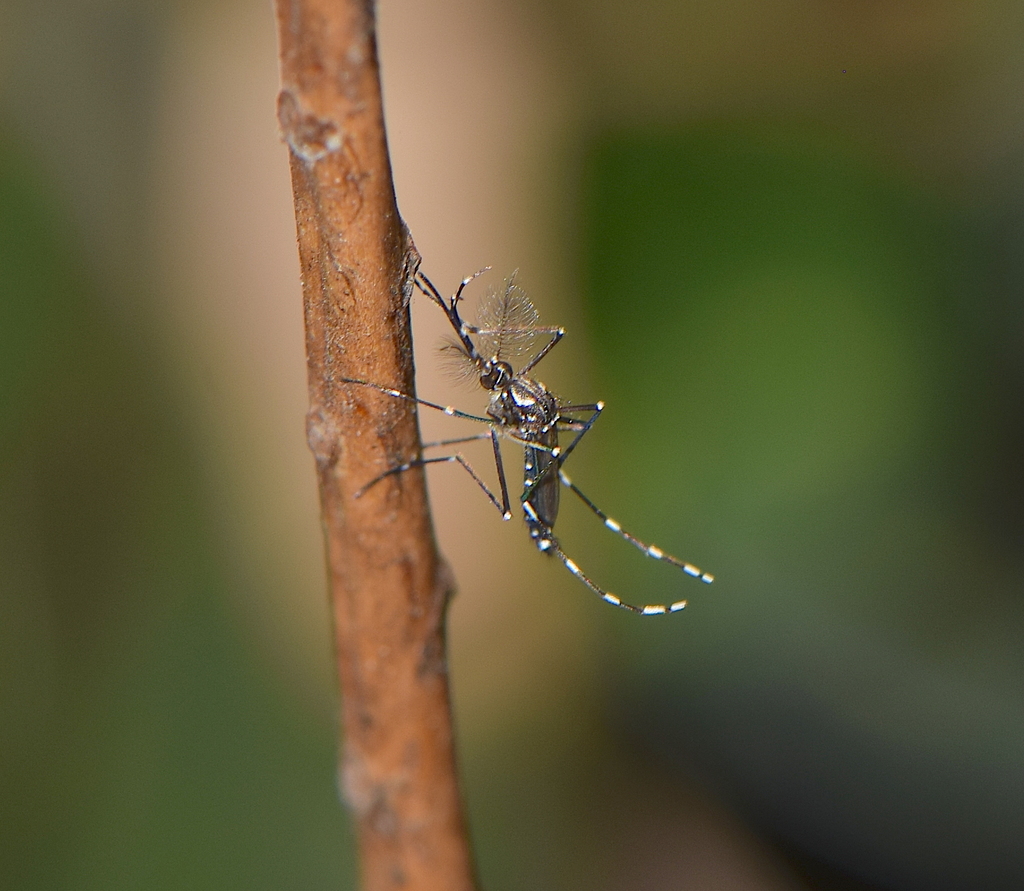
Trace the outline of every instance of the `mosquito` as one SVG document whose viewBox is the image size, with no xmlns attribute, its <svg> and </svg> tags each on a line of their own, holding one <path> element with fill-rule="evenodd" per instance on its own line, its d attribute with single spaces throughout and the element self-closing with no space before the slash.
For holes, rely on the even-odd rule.
<svg viewBox="0 0 1024 891">
<path fill-rule="evenodd" d="M 492 290 L 482 302 L 475 325 L 464 322 L 458 308 L 468 285 L 490 268 L 486 268 L 464 279 L 452 297 L 446 299 L 421 271 L 414 280 L 420 291 L 444 312 L 455 334 L 441 348 L 457 375 L 476 382 L 491 395 L 485 416 L 475 415 L 406 394 L 398 390 L 362 380 L 345 378 L 343 382 L 370 387 L 391 396 L 411 401 L 451 416 L 487 425 L 487 432 L 425 444 L 423 450 L 487 439 L 491 441 L 498 482 L 497 496 L 459 452 L 433 457 L 419 457 L 388 469 L 355 492 L 357 498 L 386 478 L 420 466 L 455 462 L 466 471 L 507 522 L 513 515 L 500 444 L 503 437 L 524 447 L 523 489 L 520 500 L 529 534 L 539 551 L 556 556 L 563 566 L 606 603 L 645 617 L 677 612 L 686 607 L 685 599 L 668 604 L 633 605 L 598 585 L 564 552 L 553 531 L 559 508 L 561 486 L 570 489 L 603 524 L 646 556 L 673 565 L 692 577 L 710 585 L 714 576 L 634 536 L 597 506 L 563 471 L 563 465 L 603 412 L 605 403 L 563 404 L 543 383 L 532 376 L 533 370 L 565 336 L 565 328 L 540 326 L 537 310 L 511 274 L 501 289 Z M 573 435 L 564 449 L 559 446 L 561 432 Z M 539 338 L 548 338 L 538 350 L 533 349 Z M 512 363 L 529 356 L 517 370 Z"/>
</svg>

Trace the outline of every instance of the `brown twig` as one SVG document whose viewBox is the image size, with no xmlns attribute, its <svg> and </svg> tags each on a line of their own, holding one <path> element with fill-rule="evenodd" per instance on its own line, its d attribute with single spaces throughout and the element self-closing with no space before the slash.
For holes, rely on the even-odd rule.
<svg viewBox="0 0 1024 891">
<path fill-rule="evenodd" d="M 356 818 L 363 891 L 470 891 L 476 886 L 456 774 L 444 638 L 444 613 L 453 584 L 435 548 L 421 469 L 388 477 L 359 499 L 352 498 L 359 486 L 418 451 L 414 404 L 340 381 L 352 377 L 414 392 L 408 305 L 419 257 L 397 212 L 385 137 L 371 0 L 277 0 L 282 86 L 278 102 L 279 125 L 289 147 L 303 287 L 310 400 L 308 438 L 316 460 L 325 533 L 345 745 L 341 772 L 344 794 Z"/>
</svg>

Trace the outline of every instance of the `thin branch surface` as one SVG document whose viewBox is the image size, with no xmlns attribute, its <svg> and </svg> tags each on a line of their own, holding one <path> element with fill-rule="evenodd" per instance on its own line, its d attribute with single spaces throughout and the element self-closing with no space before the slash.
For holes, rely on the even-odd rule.
<svg viewBox="0 0 1024 891">
<path fill-rule="evenodd" d="M 289 147 L 303 287 L 310 402 L 307 436 L 316 460 L 325 533 L 345 746 L 341 772 L 344 794 L 356 818 L 363 891 L 472 891 L 475 884 L 456 772 L 444 640 L 444 614 L 452 583 L 436 552 L 421 469 L 388 477 L 358 500 L 352 497 L 362 484 L 417 453 L 418 433 L 413 404 L 370 389 L 340 383 L 341 378 L 358 378 L 414 393 L 408 303 L 419 258 L 396 209 L 384 129 L 372 6 L 367 0 L 277 0 L 282 86 L 278 101 L 279 126 Z"/>
</svg>

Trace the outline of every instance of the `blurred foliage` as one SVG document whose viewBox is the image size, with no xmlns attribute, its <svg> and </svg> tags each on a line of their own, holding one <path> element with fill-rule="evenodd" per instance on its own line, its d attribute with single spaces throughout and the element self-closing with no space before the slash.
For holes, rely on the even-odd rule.
<svg viewBox="0 0 1024 891">
<path fill-rule="evenodd" d="M 645 602 L 691 596 L 685 625 L 616 622 L 622 648 L 616 709 L 635 744 L 683 775 L 695 770 L 791 849 L 887 888 L 1016 888 L 1024 883 L 1024 672 L 1020 494 L 1019 453 L 1019 406 L 1024 383 L 1000 358 L 1004 341 L 984 226 L 823 135 L 806 130 L 735 126 L 617 132 L 594 139 L 584 178 L 589 319 L 609 407 L 590 446 L 603 462 L 601 503 L 615 504 L 626 527 L 659 530 L 659 543 L 717 574 L 713 588 L 692 585 L 621 547 L 602 569 L 614 590 Z"/>
<path fill-rule="evenodd" d="M 200 468 L 159 373 L 148 363 L 147 350 L 105 318 L 65 221 L 27 157 L 7 142 L 0 145 L 0 686 L 0 871 L 5 889 L 338 888 L 351 868 L 343 815 L 335 797 L 333 728 L 289 701 L 225 615 L 226 591 L 202 497 Z"/>
</svg>

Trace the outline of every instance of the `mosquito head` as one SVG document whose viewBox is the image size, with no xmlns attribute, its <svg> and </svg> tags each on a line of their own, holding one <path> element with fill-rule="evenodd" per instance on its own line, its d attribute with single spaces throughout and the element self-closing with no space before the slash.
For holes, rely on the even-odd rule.
<svg viewBox="0 0 1024 891">
<path fill-rule="evenodd" d="M 496 359 L 489 359 L 482 365 L 480 375 L 480 384 L 487 390 L 501 389 L 507 386 L 513 375 L 512 367 L 509 363 Z"/>
</svg>

